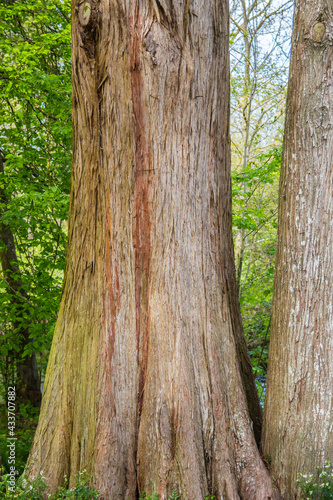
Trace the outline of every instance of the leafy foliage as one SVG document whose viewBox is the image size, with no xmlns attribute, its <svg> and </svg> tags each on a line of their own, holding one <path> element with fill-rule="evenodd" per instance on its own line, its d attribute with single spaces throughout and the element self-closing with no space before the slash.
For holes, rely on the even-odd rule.
<svg viewBox="0 0 333 500">
<path fill-rule="evenodd" d="M 25 404 L 20 403 L 17 408 L 16 415 L 15 438 L 16 436 L 15 449 L 16 454 L 15 461 L 15 467 L 19 474 L 23 474 L 24 469 L 29 455 L 30 449 L 37 425 L 38 419 L 38 408 L 34 408 L 30 403 Z M 2 472 L 5 474 L 9 474 L 10 468 L 8 461 L 8 442 L 7 427 L 8 423 L 7 416 L 7 408 L 4 406 L 0 406 L 0 462 L 2 466 Z"/>
<path fill-rule="evenodd" d="M 4 171 L 0 177 L 0 187 L 4 190 L 5 198 L 0 205 L 0 224 L 10 229 L 14 236 L 19 268 L 18 280 L 26 296 L 19 307 L 13 301 L 13 295 L 0 274 L 1 307 L 0 312 L 0 369 L 5 381 L 8 376 L 8 358 L 15 358 L 20 340 L 14 326 L 19 324 L 28 328 L 33 341 L 27 345 L 24 355 L 34 352 L 48 354 L 60 299 L 63 273 L 65 263 L 66 227 L 70 189 L 71 127 L 70 3 L 66 0 L 23 0 L 23 1 L 0 2 L 0 104 L 2 111 L 0 118 L 0 153 L 4 160 Z M 45 370 L 46 359 L 41 358 L 40 372 Z"/>
<path fill-rule="evenodd" d="M 302 498 L 307 500 L 314 499 L 326 500 L 333 499 L 333 470 L 332 466 L 329 461 L 324 468 L 318 468 L 316 475 L 306 475 L 298 474 L 298 483 L 302 491 Z"/>
<path fill-rule="evenodd" d="M 264 0 L 250 0 L 246 2 L 230 0 L 231 33 L 230 40 L 231 70 L 231 118 L 233 217 L 237 281 L 245 334 L 255 374 L 262 377 L 266 374 L 274 271 L 277 219 L 278 182 L 281 159 L 283 128 L 286 91 L 288 76 L 288 56 L 290 47 L 293 1 L 289 0 L 282 2 L 275 0 L 268 2 Z M 261 384 L 257 385 L 263 395 Z"/>
<path fill-rule="evenodd" d="M 93 500 L 99 498 L 99 493 L 93 488 L 91 488 L 91 477 L 85 470 L 77 474 L 76 479 L 76 483 L 72 488 L 68 489 L 67 478 L 64 478 L 65 486 L 63 487 L 59 487 L 55 493 L 51 494 L 47 493 L 48 487 L 43 476 L 42 471 L 36 479 L 32 480 L 25 474 L 19 478 L 16 484 L 15 493 L 8 490 L 8 476 L 4 476 L 0 485 L 0 498 L 6 499 L 33 500 L 43 500 L 46 494 L 48 499 L 53 500 L 67 499 L 72 500 Z"/>
<path fill-rule="evenodd" d="M 256 375 L 265 375 L 267 371 L 267 364 L 272 295 L 273 291 L 277 220 L 277 195 L 282 149 L 282 145 L 262 154 L 247 164 L 247 168 L 240 172 L 234 170 L 232 174 L 233 186 L 233 213 L 234 235 L 236 248 L 243 246 L 242 268 L 239 274 L 239 292 L 243 322 L 247 342 L 254 369 Z"/>
<path fill-rule="evenodd" d="M 38 419 L 38 408 L 33 408 L 30 403 L 26 404 L 20 403 L 17 409 L 16 416 L 15 438 L 17 438 L 15 447 L 16 455 L 15 467 L 19 474 L 23 473 L 29 454 Z M 10 469 L 8 461 L 8 444 L 6 431 L 8 423 L 7 420 L 7 409 L 4 407 L 0 407 L 0 426 L 1 430 L 0 435 L 0 455 L 3 472 L 9 475 Z"/>
<path fill-rule="evenodd" d="M 159 500 L 159 496 L 156 492 L 151 495 L 148 495 L 144 492 L 143 491 L 139 500 Z"/>
</svg>

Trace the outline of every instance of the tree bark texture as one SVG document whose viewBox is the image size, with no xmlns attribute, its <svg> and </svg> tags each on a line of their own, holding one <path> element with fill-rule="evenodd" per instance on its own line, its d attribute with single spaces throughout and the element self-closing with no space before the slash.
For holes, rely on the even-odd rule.
<svg viewBox="0 0 333 500">
<path fill-rule="evenodd" d="M 271 337 L 269 355 L 268 384 L 264 418 L 263 451 L 271 457 L 272 471 L 286 499 L 299 498 L 300 493 L 297 489 L 297 473 L 314 473 L 318 467 L 333 459 L 333 308 L 333 264 L 332 259 L 333 237 L 332 168 L 333 136 L 332 77 L 333 49 L 333 0 L 297 0 L 295 10 L 290 80 L 287 102 L 287 112 L 280 188 L 278 241 Z"/>
<path fill-rule="evenodd" d="M 94 483 L 104 499 L 135 500 L 142 491 L 157 492 L 163 500 L 176 488 L 184 499 L 201 500 L 210 492 L 224 499 L 265 499 L 277 497 L 256 446 L 244 388 L 252 395 L 252 409 L 256 408 L 253 377 L 242 336 L 235 279 L 231 226 L 231 202 L 228 111 L 229 107 L 228 14 L 227 1 L 105 0 L 91 6 L 91 18 L 87 23 L 89 8 L 82 7 L 80 24 L 78 3 L 73 1 L 73 91 L 74 147 L 68 254 L 62 302 L 49 361 L 39 424 L 31 454 L 32 475 L 42 469 L 53 489 L 68 475 L 72 485 L 77 472 L 85 468 L 94 475 Z"/>
<path fill-rule="evenodd" d="M 22 322 L 20 316 L 23 312 L 27 314 L 26 308 L 24 303 L 28 298 L 26 290 L 22 286 L 19 266 L 16 252 L 14 236 L 10 227 L 1 221 L 1 216 L 5 213 L 8 201 L 4 186 L 0 184 L 0 261 L 5 285 L 11 298 L 11 305 L 16 308 L 16 319 L 13 323 L 13 327 L 16 331 L 18 349 L 17 353 L 12 353 L 13 359 L 16 365 L 17 375 L 17 384 L 18 396 L 31 402 L 33 406 L 38 407 L 41 401 L 40 381 L 37 364 L 36 354 L 27 355 L 23 357 L 24 349 L 31 341 L 29 326 L 22 326 Z M 4 174 L 4 159 L 0 153 L 0 174 L 2 179 Z"/>
</svg>

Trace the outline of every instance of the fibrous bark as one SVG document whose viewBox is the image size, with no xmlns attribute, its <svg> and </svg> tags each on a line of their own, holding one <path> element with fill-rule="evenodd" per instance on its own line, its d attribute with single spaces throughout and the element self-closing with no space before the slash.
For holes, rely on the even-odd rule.
<svg viewBox="0 0 333 500">
<path fill-rule="evenodd" d="M 269 361 L 267 394 L 265 406 L 263 441 L 264 452 L 271 457 L 272 471 L 286 499 L 300 498 L 300 491 L 296 488 L 297 473 L 307 474 L 316 472 L 316 467 L 321 467 L 333 458 L 333 414 L 332 410 L 333 392 L 333 317 L 332 301 L 333 279 L 332 253 L 333 217 L 332 192 L 333 171 L 332 166 L 333 138 L 332 119 L 333 0 L 296 0 L 284 147 L 280 185 L 278 242 Z"/>
<path fill-rule="evenodd" d="M 135 500 L 142 491 L 158 491 L 163 500 L 176 488 L 184 499 L 201 500 L 210 492 L 223 499 L 268 499 L 277 495 L 257 450 L 244 389 L 246 385 L 258 433 L 260 424 L 252 374 L 241 329 L 235 279 L 232 241 L 229 136 L 229 99 L 228 16 L 227 1 L 103 1 L 91 5 L 91 19 L 80 24 L 76 1 L 73 5 L 73 91 L 74 146 L 68 253 L 63 296 L 49 361 L 40 419 L 30 458 L 34 462 L 31 475 L 42 469 L 53 490 L 67 473 L 73 485 L 75 474 L 85 468 L 94 475 L 94 483 L 104 499 Z"/>
</svg>

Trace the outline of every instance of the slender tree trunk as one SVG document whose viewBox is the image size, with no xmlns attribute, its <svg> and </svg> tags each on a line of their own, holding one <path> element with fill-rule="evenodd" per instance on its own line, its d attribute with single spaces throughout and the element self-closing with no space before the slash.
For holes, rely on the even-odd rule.
<svg viewBox="0 0 333 500">
<path fill-rule="evenodd" d="M 333 457 L 333 417 L 332 408 L 333 386 L 333 313 L 332 304 L 333 276 L 332 253 L 333 244 L 332 163 L 333 141 L 332 74 L 333 52 L 333 0 L 297 0 L 295 10 L 291 70 L 287 103 L 287 114 L 280 188 L 279 223 L 278 244 L 268 377 L 268 384 L 264 418 L 263 449 L 272 458 L 272 469 L 286 499 L 300 498 L 296 485 L 297 473 L 311 473 Z"/>
<path fill-rule="evenodd" d="M 210 492 L 224 499 L 265 499 L 277 497 L 256 446 L 242 381 L 245 377 L 253 414 L 258 418 L 253 378 L 240 323 L 232 247 L 229 127 L 228 1 L 189 1 L 101 1 L 98 6 L 73 3 L 73 89 L 74 147 L 68 254 L 62 302 L 49 361 L 39 424 L 30 457 L 33 462 L 32 475 L 42 469 L 53 489 L 68 475 L 72 485 L 77 472 L 85 468 L 92 473 L 102 499 L 137 500 L 139 491 L 156 492 L 165 500 L 174 488 L 187 500 L 201 500 Z"/>
<path fill-rule="evenodd" d="M 23 399 L 31 402 L 33 406 L 39 406 L 41 398 L 39 374 L 37 365 L 36 354 L 27 355 L 23 357 L 24 349 L 31 341 L 29 326 L 22 326 L 22 318 L 20 317 L 23 313 L 27 314 L 25 301 L 28 299 L 27 294 L 21 283 L 20 274 L 15 246 L 14 236 L 9 226 L 5 224 L 0 219 L 0 260 L 6 287 L 11 298 L 11 305 L 16 308 L 16 319 L 13 323 L 17 338 L 17 344 L 19 347 L 18 353 L 13 353 L 13 360 L 16 362 L 18 393 Z M 0 183 L 0 217 L 5 212 L 8 201 L 4 188 Z M 4 166 L 4 159 L 0 153 L 0 173 L 3 182 Z"/>
</svg>

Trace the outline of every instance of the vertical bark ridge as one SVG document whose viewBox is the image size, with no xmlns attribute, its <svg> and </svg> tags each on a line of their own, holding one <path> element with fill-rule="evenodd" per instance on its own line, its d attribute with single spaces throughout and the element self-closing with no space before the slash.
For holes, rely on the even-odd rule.
<svg viewBox="0 0 333 500">
<path fill-rule="evenodd" d="M 140 8 L 137 2 L 133 17 L 130 23 L 131 49 L 130 61 L 131 65 L 131 79 L 135 151 L 134 156 L 133 232 L 133 243 L 135 259 L 135 279 L 136 327 L 138 362 L 140 372 L 139 381 L 138 414 L 139 418 L 141 414 L 148 359 L 149 337 L 149 280 L 151 244 L 150 245 L 151 217 L 150 213 L 151 207 L 149 187 L 153 173 L 149 140 L 149 130 L 145 114 L 146 110 L 144 87 L 142 76 L 141 49 L 143 34 L 143 20 L 140 15 Z"/>
<path fill-rule="evenodd" d="M 107 216 L 104 227 L 107 233 L 106 257 L 104 271 L 107 278 L 107 287 L 105 291 L 104 327 L 104 359 L 108 361 L 105 368 L 102 358 L 97 375 L 98 398 L 96 407 L 98 426 L 95 443 L 97 458 L 94 464 L 94 482 L 102 498 L 123 499 L 135 499 L 137 490 L 135 456 L 136 451 L 138 382 L 138 357 L 136 333 L 137 321 L 137 313 L 136 302 L 138 294 L 135 282 L 137 274 L 135 249 L 133 245 L 135 227 L 133 222 L 134 212 L 133 195 L 135 188 L 135 142 L 131 72 L 128 50 L 130 41 L 128 19 L 129 14 L 128 7 L 120 2 L 111 1 L 100 3 L 101 23 L 99 61 L 100 81 L 103 82 L 100 91 L 100 123 L 101 137 L 100 158 L 105 197 L 103 201 Z M 140 213 L 141 231 L 144 220 Z"/>
</svg>

